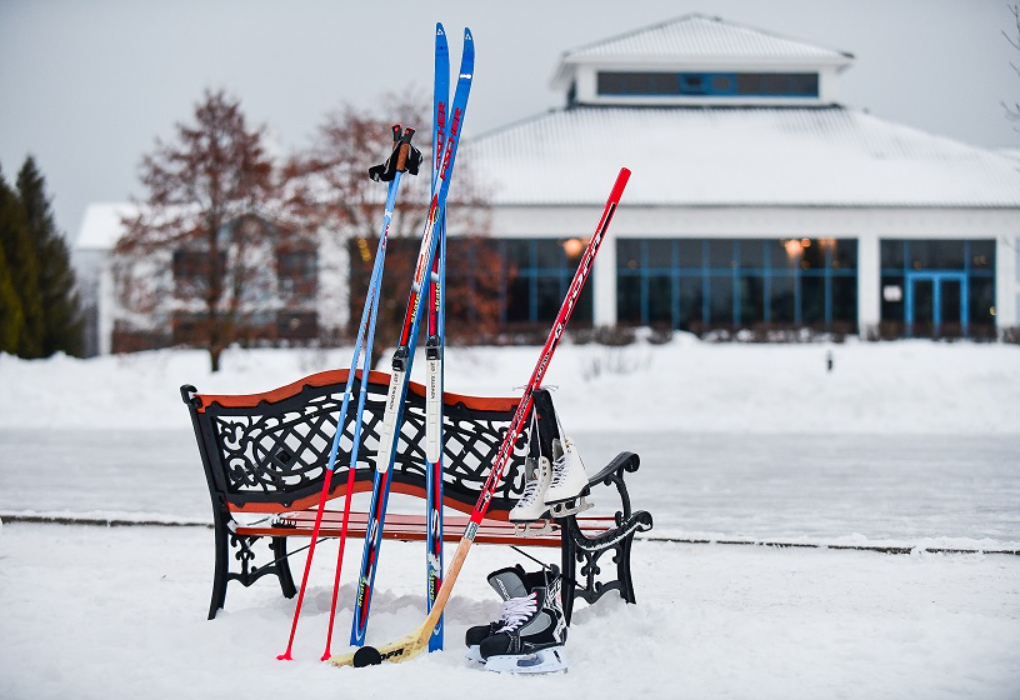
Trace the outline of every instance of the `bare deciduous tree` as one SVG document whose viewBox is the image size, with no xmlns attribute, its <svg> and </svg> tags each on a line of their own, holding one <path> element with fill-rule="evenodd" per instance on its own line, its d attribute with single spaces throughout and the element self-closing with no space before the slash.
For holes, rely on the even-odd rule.
<svg viewBox="0 0 1020 700">
<path fill-rule="evenodd" d="M 402 319 L 419 246 L 419 237 L 428 214 L 431 172 L 431 120 L 427 99 L 412 92 L 407 96 L 386 95 L 379 110 L 367 111 L 347 106 L 327 116 L 308 148 L 292 160 L 287 173 L 293 184 L 291 203 L 306 227 L 332 231 L 347 254 L 341 257 L 349 272 L 348 318 L 353 325 L 360 319 L 383 216 L 386 184 L 373 182 L 367 176 L 368 167 L 389 155 L 391 127 L 394 122 L 417 129 L 413 143 L 425 154 L 419 176 L 403 176 L 391 226 L 375 347 L 377 358 L 386 343 L 395 341 Z M 491 246 L 484 242 L 489 228 L 484 188 L 472 179 L 470 163 L 461 156 L 457 163 L 448 201 L 448 229 L 457 233 L 450 237 L 447 287 L 448 331 L 452 337 L 475 337 L 494 332 L 500 309 L 501 262 Z"/>
<path fill-rule="evenodd" d="M 173 327 L 175 337 L 208 349 L 212 370 L 218 371 L 223 350 L 238 339 L 274 334 L 277 310 L 286 306 L 288 296 L 279 290 L 281 251 L 303 250 L 313 243 L 302 229 L 289 225 L 282 204 L 283 178 L 266 151 L 264 128 L 249 127 L 239 101 L 220 91 L 207 91 L 196 106 L 193 124 L 177 123 L 175 138 L 168 143 L 157 140 L 155 149 L 141 161 L 141 180 L 149 194 L 138 206 L 138 215 L 123 221 L 127 231 L 115 248 L 115 273 L 120 302 L 133 316 L 121 322 L 121 332 L 162 323 Z"/>
</svg>

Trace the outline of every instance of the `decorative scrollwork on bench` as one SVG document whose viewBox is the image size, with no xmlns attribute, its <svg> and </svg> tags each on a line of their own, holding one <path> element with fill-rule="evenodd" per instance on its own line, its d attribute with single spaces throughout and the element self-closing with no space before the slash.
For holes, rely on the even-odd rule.
<svg viewBox="0 0 1020 700">
<path fill-rule="evenodd" d="M 225 480 L 223 486 L 232 503 L 261 502 L 287 495 L 293 500 L 318 492 L 328 464 L 343 398 L 343 384 L 304 387 L 301 391 L 276 403 L 263 401 L 251 407 L 222 406 L 212 396 L 199 407 L 212 425 L 212 458 Z M 477 409 L 456 401 L 448 404 L 444 411 L 444 492 L 470 507 L 483 486 L 516 407 Z M 417 484 L 425 479 L 425 402 L 422 396 L 409 392 L 397 445 L 393 481 Z M 369 480 L 378 448 L 387 385 L 373 382 L 371 374 L 361 430 L 358 469 Z M 334 470 L 345 470 L 349 463 L 355 432 L 357 395 L 361 381 L 355 378 L 351 403 L 343 428 Z M 512 505 L 523 491 L 523 477 L 514 469 L 498 490 L 494 502 L 501 505 Z M 523 438 L 515 447 L 515 461 L 523 461 L 526 449 Z"/>
</svg>

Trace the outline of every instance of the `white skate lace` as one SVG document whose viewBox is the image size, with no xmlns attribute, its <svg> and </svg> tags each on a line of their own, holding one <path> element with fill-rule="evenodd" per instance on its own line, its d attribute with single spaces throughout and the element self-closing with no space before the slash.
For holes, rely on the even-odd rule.
<svg viewBox="0 0 1020 700">
<path fill-rule="evenodd" d="M 525 483 L 523 494 L 518 503 L 518 506 L 524 506 L 531 505 L 537 498 L 537 491 L 540 479 L 536 478 Z"/>
<path fill-rule="evenodd" d="M 553 461 L 553 472 L 550 485 L 550 488 L 558 487 L 560 485 L 567 479 L 567 453 L 565 453 Z"/>
<path fill-rule="evenodd" d="M 508 599 L 504 604 L 503 612 L 501 618 L 503 625 L 497 632 L 510 632 L 516 629 L 532 615 L 537 608 L 537 595 L 533 593 L 526 597 Z"/>
</svg>

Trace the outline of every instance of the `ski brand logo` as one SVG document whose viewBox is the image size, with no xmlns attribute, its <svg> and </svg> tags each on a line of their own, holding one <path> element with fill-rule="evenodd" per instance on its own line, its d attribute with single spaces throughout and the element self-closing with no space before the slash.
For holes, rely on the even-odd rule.
<svg viewBox="0 0 1020 700">
<path fill-rule="evenodd" d="M 392 411 L 396 409 L 398 389 L 398 386 L 402 377 L 396 379 L 396 381 L 391 382 L 390 391 L 388 397 L 386 411 Z"/>
<path fill-rule="evenodd" d="M 446 102 L 439 102 L 437 106 L 437 113 L 436 120 L 437 124 L 436 133 L 436 142 L 434 158 L 435 162 L 435 167 L 438 171 L 442 164 L 445 143 L 444 139 L 445 135 L 446 121 Z"/>
<path fill-rule="evenodd" d="M 462 109 L 456 109 L 453 115 L 449 134 L 449 138 L 447 142 L 443 165 L 440 176 L 443 180 L 447 180 L 448 173 L 459 134 L 459 130 L 462 119 Z"/>
<path fill-rule="evenodd" d="M 440 520 L 438 511 L 434 508 L 430 513 L 430 530 L 434 535 L 438 535 L 440 528 Z"/>
</svg>

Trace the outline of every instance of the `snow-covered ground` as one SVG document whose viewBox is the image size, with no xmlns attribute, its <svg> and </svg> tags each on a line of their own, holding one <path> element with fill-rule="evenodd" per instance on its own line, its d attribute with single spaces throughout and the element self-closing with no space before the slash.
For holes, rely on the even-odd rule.
<svg viewBox="0 0 1020 700">
<path fill-rule="evenodd" d="M 748 434 L 801 434 L 810 433 L 986 435 L 1020 434 L 1020 345 L 924 342 L 764 345 L 706 343 L 679 333 L 669 345 L 655 346 L 643 342 L 620 348 L 565 343 L 559 347 L 544 384 L 559 386 L 555 399 L 561 416 L 589 430 Z M 189 382 L 205 393 L 253 393 L 281 386 L 313 372 L 349 366 L 350 350 L 288 350 L 227 351 L 222 372 L 211 375 L 206 354 L 200 351 L 165 351 L 82 360 L 64 357 L 28 362 L 0 354 L 0 428 L 52 427 L 189 428 L 190 423 L 180 404 L 179 385 Z M 447 351 L 446 390 L 475 395 L 514 396 L 529 378 L 536 359 L 536 347 L 452 348 Z M 415 379 L 420 381 L 424 362 L 415 363 Z M 827 371 L 827 358 L 831 354 L 834 369 Z"/>
<path fill-rule="evenodd" d="M 342 671 L 321 665 L 335 544 L 319 547 L 293 664 L 274 661 L 285 646 L 293 605 L 267 580 L 247 590 L 232 585 L 223 614 L 206 622 L 213 553 L 210 531 L 202 527 L 96 527 L 8 522 L 0 532 L 0 698 L 208 698 L 228 696 L 405 697 L 431 687 L 437 698 L 620 697 L 889 698 L 1020 698 L 1020 557 L 996 554 L 932 554 L 922 548 L 1015 549 L 1020 547 L 1020 347 L 916 342 L 771 346 L 706 344 L 681 335 L 667 346 L 561 346 L 548 377 L 567 431 L 574 433 L 590 467 L 627 448 L 642 455 L 642 468 L 630 480 L 635 507 L 651 510 L 657 524 L 651 536 L 921 547 L 912 554 L 641 541 L 634 547 L 636 606 L 609 599 L 577 609 L 567 649 L 571 672 L 541 679 L 487 675 L 460 658 L 458 639 L 466 627 L 495 617 L 499 605 L 483 580 L 487 571 L 522 560 L 506 547 L 474 547 L 447 612 L 447 652 L 400 665 Z M 48 513 L 203 523 L 209 520 L 207 493 L 178 385 L 191 382 L 207 393 L 258 392 L 349 362 L 349 351 L 229 351 L 223 372 L 213 376 L 201 352 L 169 351 L 83 361 L 60 357 L 31 363 L 0 355 L 0 514 Z M 423 553 L 417 544 L 385 543 L 368 639 L 378 643 L 406 634 L 423 620 Z M 446 388 L 457 393 L 511 395 L 529 376 L 536 348 L 450 349 Z M 344 650 L 360 546 L 348 547 L 334 651 Z"/>
<path fill-rule="evenodd" d="M 324 645 L 335 547 L 324 544 L 316 555 L 316 573 L 298 632 L 294 663 L 274 660 L 285 649 L 294 602 L 282 598 L 271 583 L 228 592 L 227 608 L 214 622 L 205 621 L 212 559 L 210 533 L 200 528 L 101 528 L 9 523 L 0 542 L 0 696 L 11 700 L 245 698 L 301 697 L 306 698 L 583 698 L 591 700 L 630 698 L 881 699 L 1016 698 L 1020 689 L 1020 559 L 1008 556 L 927 554 L 895 556 L 866 552 L 811 551 L 647 543 L 634 550 L 637 606 L 609 598 L 577 611 L 566 649 L 572 667 L 566 675 L 544 678 L 515 678 L 485 674 L 462 658 L 458 641 L 467 627 L 499 616 L 495 596 L 483 580 L 488 571 L 513 562 L 515 555 L 503 547 L 473 547 L 447 612 L 448 652 L 403 664 L 364 669 L 336 669 L 317 662 Z M 396 639 L 423 621 L 422 547 L 386 542 L 368 632 L 371 641 Z M 345 650 L 360 547 L 349 547 L 334 651 Z"/>
</svg>

